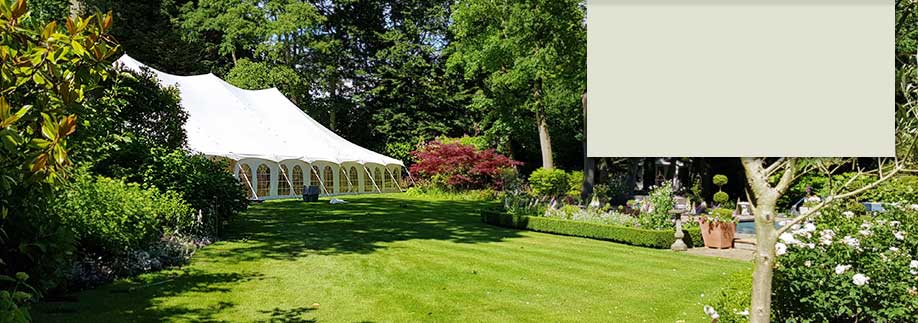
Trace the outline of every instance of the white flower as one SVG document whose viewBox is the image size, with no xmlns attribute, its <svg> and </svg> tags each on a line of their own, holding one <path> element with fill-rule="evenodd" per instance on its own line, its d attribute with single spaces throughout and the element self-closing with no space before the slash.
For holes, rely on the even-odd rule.
<svg viewBox="0 0 918 323">
<path fill-rule="evenodd" d="M 852 247 L 856 249 L 860 249 L 860 244 L 858 239 L 850 236 L 845 236 L 842 240 L 845 244 Z"/>
<path fill-rule="evenodd" d="M 872 231 L 868 229 L 863 229 L 865 230 L 860 230 L 859 233 L 864 236 L 870 236 L 872 233 Z"/>
<path fill-rule="evenodd" d="M 891 221 L 890 220 L 889 225 L 893 227 L 898 227 L 901 223 L 900 221 Z"/>
<path fill-rule="evenodd" d="M 706 305 L 704 307 L 704 311 L 706 315 L 707 315 L 713 319 L 715 319 L 715 320 L 719 318 L 719 315 L 713 307 Z"/>
<path fill-rule="evenodd" d="M 909 207 L 914 210 L 918 210 L 918 204 L 911 204 Z"/>
<path fill-rule="evenodd" d="M 833 241 L 835 235 L 834 231 L 830 229 L 826 229 L 821 232 L 821 237 L 820 242 L 824 245 L 830 245 L 834 242 Z"/>
<path fill-rule="evenodd" d="M 779 243 L 781 242 L 777 243 L 776 242 L 775 249 L 776 255 L 780 255 L 778 256 L 785 254 L 787 251 L 787 246 L 783 243 Z"/>
<path fill-rule="evenodd" d="M 748 316 L 749 314 L 749 312 L 748 308 L 740 312 L 736 311 L 734 311 L 734 314 L 742 316 Z"/>
<path fill-rule="evenodd" d="M 861 228 L 868 229 L 872 227 L 873 226 L 869 223 L 865 222 L 863 224 L 862 222 Z"/>
<path fill-rule="evenodd" d="M 905 233 L 901 231 L 898 231 L 894 233 L 895 238 L 898 240 L 904 240 L 905 238 Z"/>
<path fill-rule="evenodd" d="M 815 246 L 817 246 L 813 243 L 806 243 L 805 246 L 810 249 L 815 249 Z"/>
<path fill-rule="evenodd" d="M 870 279 L 870 278 L 862 274 L 858 273 L 857 272 L 852 278 L 853 283 L 858 286 L 862 286 L 868 283 Z"/>
<path fill-rule="evenodd" d="M 807 267 L 811 267 L 812 266 L 812 262 L 810 260 L 806 260 L 808 261 L 805 261 L 804 265 Z"/>
<path fill-rule="evenodd" d="M 835 268 L 835 273 L 840 275 L 841 274 L 845 273 L 848 269 L 852 267 L 851 265 L 837 265 Z"/>
<path fill-rule="evenodd" d="M 918 260 L 912 260 L 910 263 L 909 268 L 910 266 L 910 273 L 914 275 L 918 275 Z"/>
<path fill-rule="evenodd" d="M 796 240 L 796 239 L 792 233 L 784 232 L 779 236 L 779 240 L 788 245 L 792 245 L 797 243 L 800 241 Z"/>
<path fill-rule="evenodd" d="M 802 230 L 805 232 L 815 232 L 816 230 L 816 226 L 812 222 L 809 222 L 805 223 Z"/>
<path fill-rule="evenodd" d="M 842 213 L 845 217 L 850 218 L 852 218 L 854 215 L 855 214 L 851 211 L 846 211 Z"/>
<path fill-rule="evenodd" d="M 892 252 L 898 252 L 899 250 L 899 248 L 892 246 L 894 247 L 889 247 L 889 250 Z"/>
</svg>

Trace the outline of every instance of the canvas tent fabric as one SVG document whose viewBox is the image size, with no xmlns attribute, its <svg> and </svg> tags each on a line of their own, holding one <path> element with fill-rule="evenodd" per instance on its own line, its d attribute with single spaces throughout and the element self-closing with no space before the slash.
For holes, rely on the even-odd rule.
<svg viewBox="0 0 918 323">
<path fill-rule="evenodd" d="M 185 125 L 188 149 L 213 157 L 228 159 L 233 166 L 235 174 L 250 192 L 250 197 L 260 199 L 294 196 L 301 193 L 303 184 L 319 186 L 323 195 L 390 191 L 397 188 L 403 162 L 356 145 L 339 136 L 307 115 L 275 88 L 260 90 L 247 90 L 236 87 L 212 74 L 185 76 L 172 75 L 149 67 L 125 54 L 114 63 L 130 70 L 150 69 L 164 86 L 177 86 L 180 92 L 181 105 L 189 114 Z"/>
</svg>

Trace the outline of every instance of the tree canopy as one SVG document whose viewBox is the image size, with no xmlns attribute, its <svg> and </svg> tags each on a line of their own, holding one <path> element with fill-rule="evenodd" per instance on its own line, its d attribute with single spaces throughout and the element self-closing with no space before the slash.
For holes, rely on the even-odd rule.
<svg viewBox="0 0 918 323">
<path fill-rule="evenodd" d="M 332 1 L 308 0 L 152 0 L 80 0 L 82 11 L 114 11 L 113 35 L 126 53 L 155 68 L 179 75 L 213 73 L 247 90 L 275 87 L 319 122 L 353 142 L 410 162 L 409 152 L 422 143 L 440 137 L 483 136 L 491 146 L 532 168 L 540 166 L 540 126 L 549 137 L 561 167 L 578 168 L 582 161 L 580 96 L 585 89 L 585 6 L 579 1 L 530 1 L 499 3 L 487 1 L 428 0 L 419 1 L 353 0 Z M 58 16 L 67 12 L 50 10 L 47 16 Z"/>
</svg>

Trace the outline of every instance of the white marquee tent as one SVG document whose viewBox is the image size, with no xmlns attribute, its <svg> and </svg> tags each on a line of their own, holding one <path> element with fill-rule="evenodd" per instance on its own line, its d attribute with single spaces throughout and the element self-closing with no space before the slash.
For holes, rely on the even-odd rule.
<svg viewBox="0 0 918 323">
<path fill-rule="evenodd" d="M 212 74 L 189 76 L 172 75 L 150 68 L 124 54 L 116 63 L 133 70 L 149 68 L 164 85 L 176 85 L 180 91 L 181 105 L 189 113 L 185 126 L 188 147 L 193 151 L 202 153 L 215 159 L 227 159 L 237 177 L 253 199 L 267 199 L 300 196 L 305 185 L 319 186 L 321 195 L 369 193 L 400 191 L 402 161 L 379 154 L 347 141 L 311 118 L 291 102 L 275 88 L 260 90 L 246 90 L 235 87 Z"/>
</svg>

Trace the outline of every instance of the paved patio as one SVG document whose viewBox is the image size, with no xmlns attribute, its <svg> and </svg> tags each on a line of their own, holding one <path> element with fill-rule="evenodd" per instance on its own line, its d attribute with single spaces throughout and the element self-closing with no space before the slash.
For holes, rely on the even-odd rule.
<svg viewBox="0 0 918 323">
<path fill-rule="evenodd" d="M 751 261 L 753 258 L 753 250 L 732 248 L 730 249 L 716 249 L 701 247 L 692 248 L 685 252 L 691 254 L 715 257 L 739 260 L 747 261 Z"/>
</svg>

